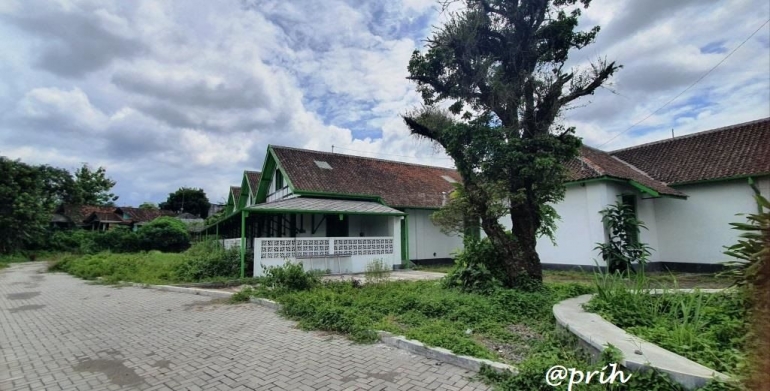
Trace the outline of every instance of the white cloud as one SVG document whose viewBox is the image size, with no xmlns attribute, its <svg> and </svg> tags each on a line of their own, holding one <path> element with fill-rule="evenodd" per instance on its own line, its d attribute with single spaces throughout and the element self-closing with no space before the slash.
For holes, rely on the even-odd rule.
<svg viewBox="0 0 770 391">
<path fill-rule="evenodd" d="M 260 169 L 268 143 L 330 151 L 333 144 L 340 152 L 445 166 L 453 164 L 429 142 L 412 138 L 399 115 L 421 102 L 413 84 L 406 80 L 408 59 L 430 31 L 448 17 L 434 0 L 406 0 L 393 2 L 328 0 L 324 2 L 263 0 L 226 2 L 190 1 L 57 1 L 3 2 L 0 9 L 0 38 L 0 70 L 7 76 L 0 80 L 0 105 L 11 109 L 0 115 L 0 154 L 72 168 L 83 161 L 105 166 L 117 180 L 121 203 L 137 205 L 143 201 L 160 201 L 179 186 L 203 187 L 214 201 L 223 198 L 230 184 L 238 184 L 243 169 Z M 604 55 L 625 65 L 613 82 L 618 96 L 604 89 L 589 99 L 593 104 L 565 112 L 565 124 L 574 125 L 589 144 L 598 145 L 653 111 L 700 76 L 727 53 L 701 53 L 701 48 L 712 43 L 731 51 L 770 14 L 770 8 L 760 0 L 738 0 L 728 7 L 695 1 L 672 2 L 656 0 L 653 6 L 646 2 L 595 0 L 585 15 L 585 25 L 602 24 L 598 44 L 572 56 L 576 64 Z M 612 148 L 669 136 L 673 126 L 679 134 L 770 116 L 768 34 L 767 27 L 712 74 L 671 105 L 606 146 Z"/>
</svg>

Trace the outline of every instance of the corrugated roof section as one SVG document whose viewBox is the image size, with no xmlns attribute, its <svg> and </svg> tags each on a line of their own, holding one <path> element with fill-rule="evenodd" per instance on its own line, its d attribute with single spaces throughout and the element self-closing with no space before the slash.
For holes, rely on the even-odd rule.
<svg viewBox="0 0 770 391">
<path fill-rule="evenodd" d="M 268 212 L 283 213 L 295 212 L 318 213 L 343 213 L 366 214 L 401 215 L 405 213 L 376 202 L 351 200 L 346 200 L 319 198 L 298 197 L 274 202 L 255 205 L 247 208 L 247 210 L 257 212 Z"/>
</svg>

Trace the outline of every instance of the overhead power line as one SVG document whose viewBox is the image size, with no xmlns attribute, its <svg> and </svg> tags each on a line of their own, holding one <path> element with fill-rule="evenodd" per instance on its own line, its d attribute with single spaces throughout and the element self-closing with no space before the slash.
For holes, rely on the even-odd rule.
<svg viewBox="0 0 770 391">
<path fill-rule="evenodd" d="M 701 81 L 724 62 L 747 42 L 766 25 L 770 23 L 770 19 L 768 19 L 758 28 L 720 61 L 701 76 L 686 88 L 654 111 L 642 119 L 638 121 L 624 130 L 616 134 L 598 147 L 601 147 L 607 144 L 651 117 L 670 104 L 684 94 Z"/>
</svg>

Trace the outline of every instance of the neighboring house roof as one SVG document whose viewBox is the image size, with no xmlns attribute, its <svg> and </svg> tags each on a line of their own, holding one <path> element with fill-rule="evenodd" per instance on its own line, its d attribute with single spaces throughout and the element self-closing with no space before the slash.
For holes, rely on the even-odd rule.
<svg viewBox="0 0 770 391">
<path fill-rule="evenodd" d="M 205 219 L 203 219 L 198 216 L 194 215 L 190 213 L 185 212 L 176 216 L 177 219 L 184 220 L 199 220 L 203 221 Z"/>
<path fill-rule="evenodd" d="M 111 206 L 80 205 L 60 205 L 56 212 L 61 215 L 65 216 L 68 220 L 74 224 L 80 225 L 84 223 L 94 212 L 111 213 L 115 212 L 115 207 Z"/>
<path fill-rule="evenodd" d="M 131 221 L 135 223 L 149 222 L 159 217 L 166 216 L 172 217 L 176 215 L 174 212 L 165 210 L 153 209 L 146 209 L 130 207 L 121 207 L 114 210 L 118 214 L 126 214 Z"/>
<path fill-rule="evenodd" d="M 255 194 L 257 190 L 261 176 L 261 172 L 259 171 L 245 171 L 245 174 L 248 181 L 249 190 L 249 194 Z"/>
<path fill-rule="evenodd" d="M 275 212 L 279 213 L 294 212 L 317 213 L 336 213 L 369 214 L 400 215 L 405 215 L 400 211 L 373 201 L 344 200 L 321 198 L 298 197 L 274 202 L 255 205 L 247 208 L 248 211 L 263 212 Z"/>
<path fill-rule="evenodd" d="M 128 224 L 128 221 L 122 219 L 122 217 L 115 213 L 107 212 L 93 212 L 86 220 L 87 222 L 98 221 L 102 223 L 124 223 Z"/>
<path fill-rule="evenodd" d="M 381 198 L 387 205 L 394 207 L 439 208 L 444 204 L 444 192 L 449 193 L 455 189 L 453 182 L 461 182 L 461 176 L 453 169 L 413 164 L 349 155 L 275 146 L 270 146 L 295 193 L 324 193 L 332 197 L 336 195 L 369 196 Z"/>
<path fill-rule="evenodd" d="M 670 187 L 663 182 L 652 178 L 644 172 L 627 163 L 604 152 L 597 149 L 586 146 L 581 146 L 579 156 L 566 164 L 569 171 L 569 181 L 580 181 L 589 179 L 602 178 L 606 177 L 630 181 L 632 185 L 639 184 L 646 188 L 651 189 L 660 194 L 683 197 L 684 193 Z"/>
<path fill-rule="evenodd" d="M 758 120 L 734 125 L 613 151 L 610 154 L 629 163 L 653 177 L 670 184 L 675 184 L 770 174 L 770 117 Z"/>
</svg>

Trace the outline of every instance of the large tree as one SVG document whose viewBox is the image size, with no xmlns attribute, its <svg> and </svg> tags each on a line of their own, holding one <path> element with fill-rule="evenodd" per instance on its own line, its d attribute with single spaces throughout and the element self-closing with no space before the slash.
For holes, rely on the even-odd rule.
<svg viewBox="0 0 770 391">
<path fill-rule="evenodd" d="M 186 212 L 206 219 L 210 207 L 210 203 L 203 189 L 199 189 L 182 187 L 173 193 L 170 193 L 166 201 L 159 204 L 161 210 L 168 210 L 180 213 L 181 212 Z"/>
<path fill-rule="evenodd" d="M 109 191 L 115 186 L 116 182 L 106 175 L 106 169 L 103 167 L 99 167 L 95 170 L 91 169 L 89 165 L 83 164 L 84 165 L 73 173 L 74 179 L 73 191 L 69 194 L 69 198 L 64 201 L 73 204 L 114 206 L 114 203 L 119 197 Z"/>
<path fill-rule="evenodd" d="M 482 228 L 504 260 L 505 285 L 512 286 L 542 279 L 540 260 L 535 247 L 538 234 L 547 233 L 552 226 L 555 211 L 550 206 L 564 197 L 565 163 L 577 155 L 581 142 L 572 129 L 556 124 L 561 110 L 579 98 L 591 94 L 608 80 L 619 68 L 614 62 L 598 61 L 585 69 L 566 69 L 565 64 L 571 51 L 583 48 L 594 41 L 600 27 L 584 31 L 576 31 L 581 10 L 589 5 L 590 0 L 468 0 L 428 39 L 425 53 L 414 51 L 408 67 L 410 77 L 416 84 L 425 104 L 403 117 L 412 133 L 439 143 L 452 158 L 463 180 L 463 202 L 467 203 L 467 212 L 472 221 L 480 221 Z M 512 227 L 509 235 L 499 221 L 499 217 L 510 214 Z"/>
<path fill-rule="evenodd" d="M 13 160 L 0 156 L 0 213 L 0 254 L 16 252 L 38 241 L 44 235 L 50 219 L 50 214 L 62 193 L 62 183 L 66 182 L 67 172 L 62 170 L 46 166 L 34 166 L 26 164 L 18 160 Z"/>
</svg>

